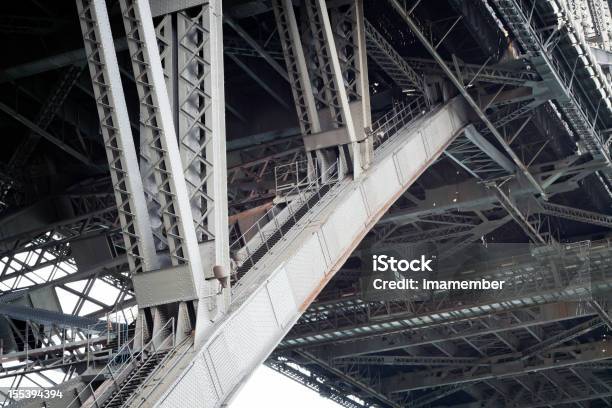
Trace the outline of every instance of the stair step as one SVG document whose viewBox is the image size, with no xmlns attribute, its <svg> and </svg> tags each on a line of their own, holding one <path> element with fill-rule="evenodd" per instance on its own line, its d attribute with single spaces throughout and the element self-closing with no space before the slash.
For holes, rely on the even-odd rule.
<svg viewBox="0 0 612 408">
<path fill-rule="evenodd" d="M 118 390 L 113 391 L 102 406 L 102 408 L 112 408 L 121 407 L 136 391 L 140 387 L 168 353 L 170 351 L 161 351 L 146 357 L 146 361 L 137 365 L 134 369 L 120 385 Z"/>
</svg>

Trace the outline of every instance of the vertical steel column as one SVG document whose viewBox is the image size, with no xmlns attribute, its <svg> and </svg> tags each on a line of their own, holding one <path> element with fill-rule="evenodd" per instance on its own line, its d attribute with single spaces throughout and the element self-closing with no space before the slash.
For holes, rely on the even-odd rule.
<svg viewBox="0 0 612 408">
<path fill-rule="evenodd" d="M 294 102 L 302 135 L 307 135 L 320 132 L 321 128 L 315 100 L 312 89 L 311 82 L 301 41 L 294 9 L 291 0 L 273 0 L 272 4 L 288 74 Z M 309 174 L 313 174 L 314 165 L 310 154 L 308 158 Z M 319 160 L 323 166 L 324 157 L 318 153 Z"/>
<path fill-rule="evenodd" d="M 306 11 L 315 46 L 317 67 L 322 79 L 322 85 L 325 89 L 325 94 L 331 113 L 333 122 L 346 128 L 350 142 L 347 147 L 350 152 L 345 151 L 345 158 L 352 161 L 352 169 L 354 177 L 358 177 L 363 170 L 362 166 L 363 162 L 360 151 L 356 131 L 350 110 L 349 103 L 344 81 L 326 4 L 325 0 L 305 0 L 304 4 Z"/>
<path fill-rule="evenodd" d="M 215 246 L 216 264 L 223 266 L 224 270 L 228 277 L 230 272 L 229 245 L 228 206 L 227 183 L 226 138 L 225 105 L 225 92 L 223 30 L 223 17 L 222 0 L 215 0 L 209 3 L 207 12 L 209 19 L 211 76 L 205 86 L 205 90 L 210 89 L 211 100 L 210 108 L 206 110 L 206 123 L 210 123 L 212 143 L 206 150 L 206 158 L 211 159 L 214 167 L 212 178 L 208 181 L 207 192 L 213 192 L 214 206 L 214 215 L 208 220 L 210 228 L 215 231 Z M 227 290 L 226 295 L 231 293 Z"/>
<path fill-rule="evenodd" d="M 272 3 L 277 26 L 285 60 L 288 74 L 301 131 L 304 135 L 321 132 L 321 127 L 317 111 L 314 95 L 312 91 L 310 78 L 302 45 L 294 9 L 291 0 L 273 0 Z"/>
<path fill-rule="evenodd" d="M 213 264 L 223 266 L 224 270 L 229 272 L 229 243 L 227 213 L 227 185 L 225 125 L 225 99 L 223 85 L 223 44 L 221 27 L 222 10 L 219 1 L 165 16 L 157 27 L 157 36 L 176 128 L 195 230 L 199 242 L 214 241 L 215 253 Z M 212 277 L 212 271 L 205 270 L 206 277 Z"/>
<path fill-rule="evenodd" d="M 157 35 L 179 146 L 194 228 L 198 242 L 213 245 L 213 256 L 209 259 L 203 259 L 204 275 L 208 282 L 206 300 L 200 299 L 197 316 L 196 341 L 200 342 L 206 324 L 212 320 L 217 310 L 221 311 L 229 307 L 231 291 L 223 289 L 221 297 L 216 296 L 218 285 L 215 277 L 224 284 L 229 282 L 230 268 L 227 187 L 225 112 L 222 20 L 222 9 L 220 0 L 164 16 L 157 28 Z M 178 321 L 182 320 L 188 308 L 180 307 Z"/>
<path fill-rule="evenodd" d="M 159 201 L 161 206 L 164 235 L 166 236 L 172 265 L 184 265 L 188 269 L 192 284 L 201 303 L 211 295 L 212 285 L 205 280 L 190 204 L 189 195 L 184 175 L 173 119 L 173 114 L 167 92 L 156 36 L 148 0 L 120 0 L 120 3 L 140 101 L 142 129 L 141 138 L 146 140 L 150 150 Z M 161 320 L 168 317 L 158 307 L 155 311 L 154 331 L 164 324 Z M 198 321 L 202 320 L 205 324 L 210 320 L 210 316 L 198 315 Z"/>
<path fill-rule="evenodd" d="M 340 64 L 349 102 L 359 104 L 359 110 L 353 108 L 352 113 L 358 115 L 359 119 L 355 124 L 360 123 L 360 128 L 356 128 L 356 132 L 361 132 L 371 127 L 371 114 L 366 46 L 365 21 L 363 11 L 363 0 L 353 0 L 348 4 L 339 6 L 331 9 L 331 19 L 336 40 Z M 372 138 L 368 137 L 361 144 L 361 153 L 367 167 L 373 148 Z"/>
<path fill-rule="evenodd" d="M 229 271 L 229 249 L 228 222 L 225 111 L 222 17 L 222 7 L 221 0 L 215 0 L 194 10 L 196 15 L 191 16 L 188 11 L 177 13 L 178 81 L 177 104 L 179 123 L 179 137 L 184 165 L 185 174 L 190 192 L 190 201 L 199 240 L 215 240 L 215 264 L 223 266 L 225 271 Z"/>
<path fill-rule="evenodd" d="M 131 274 L 158 268 L 158 264 L 141 178 L 124 95 L 109 21 L 104 0 L 78 0 L 76 1 L 94 93 L 109 165 L 110 173 Z"/>
</svg>

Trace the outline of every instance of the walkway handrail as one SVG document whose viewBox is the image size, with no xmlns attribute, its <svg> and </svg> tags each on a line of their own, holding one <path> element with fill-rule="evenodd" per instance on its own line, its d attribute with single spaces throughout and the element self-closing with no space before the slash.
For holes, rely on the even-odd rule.
<svg viewBox="0 0 612 408">
<path fill-rule="evenodd" d="M 171 330 L 171 335 L 174 339 L 174 318 L 170 318 L 152 337 L 149 342 L 137 350 L 134 346 L 136 336 L 126 343 L 119 350 L 100 372 L 86 385 L 68 405 L 67 408 L 77 408 L 81 407 L 80 400 L 85 392 L 92 394 L 84 400 L 93 399 L 91 407 L 100 408 L 104 401 L 98 401 L 93 384 L 96 382 L 104 381 L 111 377 L 115 388 L 119 388 L 120 384 L 116 381 L 130 365 L 130 363 L 136 360 L 142 356 L 143 352 L 151 347 L 155 350 L 155 343 L 159 338 L 160 334 L 163 334 L 169 327 Z"/>
<path fill-rule="evenodd" d="M 426 112 L 430 110 L 424 97 L 419 97 L 407 103 L 402 101 L 396 103 L 391 110 L 373 122 L 370 132 L 373 138 L 375 149 L 379 147 L 385 141 L 406 125 Z"/>
<path fill-rule="evenodd" d="M 248 229 L 230 245 L 230 253 L 237 254 L 242 250 L 246 251 L 244 259 L 240 259 L 239 267 L 250 261 L 252 268 L 258 262 L 251 257 L 263 246 L 268 244 L 267 239 L 272 235 L 278 232 L 283 235 L 282 224 L 276 219 L 281 210 L 280 203 L 273 206 L 264 214 Z M 394 134 L 406 125 L 430 110 L 424 97 L 419 97 L 406 103 L 402 102 L 395 106 L 392 110 L 375 121 L 372 126 L 372 130 L 368 132 L 373 138 L 375 149 L 379 147 Z M 319 176 L 310 181 L 307 176 L 283 196 L 287 197 L 296 196 L 286 207 L 290 213 L 288 219 L 292 218 L 296 221 L 293 210 L 305 204 L 309 205 L 310 199 L 314 196 L 310 192 L 320 195 L 321 188 L 326 185 L 334 184 L 339 181 L 338 161 Z M 254 237 L 258 237 L 260 241 L 254 248 L 248 245 Z M 240 281 L 243 277 L 239 276 L 236 280 Z"/>
<path fill-rule="evenodd" d="M 193 341 L 193 337 L 188 337 L 173 348 L 162 360 L 149 376 L 151 379 L 170 359 L 174 358 L 174 362 L 167 368 L 165 374 L 158 380 L 161 381 L 167 377 L 172 371 L 182 360 L 185 355 L 192 349 L 192 345 L 187 346 L 175 359 L 175 352 L 185 345 L 189 341 Z M 141 390 L 148 384 L 144 381 L 133 394 L 127 402 L 131 402 L 136 396 L 140 394 Z M 141 397 L 141 402 L 135 407 L 137 408 L 141 406 L 153 392 L 156 388 L 150 388 L 149 392 L 145 395 Z"/>
<path fill-rule="evenodd" d="M 247 256 L 239 266 L 251 260 L 251 268 L 255 265 L 251 256 L 260 248 L 264 245 L 267 245 L 267 235 L 273 234 L 277 232 L 283 233 L 281 226 L 278 222 L 276 216 L 282 210 L 280 202 L 273 206 L 264 214 L 249 228 L 230 245 L 230 253 L 237 253 L 245 247 Z M 338 162 L 335 162 L 316 179 L 308 181 L 306 177 L 304 182 L 299 182 L 290 190 L 284 194 L 287 197 L 297 197 L 286 205 L 290 212 L 298 205 L 308 204 L 311 197 L 314 194 L 320 194 L 321 188 L 326 185 L 331 185 L 338 181 Z M 251 239 L 248 237 L 256 237 L 260 237 L 261 243 L 255 248 L 249 248 L 248 244 Z M 264 226 L 274 223 L 271 229 L 264 231 Z M 312 195 L 306 195 L 310 192 L 314 193 Z M 291 217 L 295 217 L 295 214 L 291 213 Z"/>
</svg>

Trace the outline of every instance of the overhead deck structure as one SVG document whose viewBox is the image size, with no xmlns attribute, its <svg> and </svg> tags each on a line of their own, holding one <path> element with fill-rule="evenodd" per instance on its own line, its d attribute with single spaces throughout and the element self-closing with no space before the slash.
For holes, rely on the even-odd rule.
<svg viewBox="0 0 612 408">
<path fill-rule="evenodd" d="M 612 235 L 612 81 L 610 62 L 612 27 L 609 2 L 602 0 L 271 0 L 107 0 L 65 0 L 53 4 L 30 0 L 0 4 L 0 29 L 5 57 L 0 62 L 0 129 L 5 139 L 0 175 L 0 405 L 11 407 L 225 407 L 261 363 L 346 407 L 612 407 Z M 437 258 L 434 280 L 496 280 L 505 283 L 501 290 L 438 290 L 372 293 L 371 254 L 407 257 L 426 250 Z M 36 387 L 62 391 L 62 396 L 29 398 L 5 390 Z"/>
</svg>

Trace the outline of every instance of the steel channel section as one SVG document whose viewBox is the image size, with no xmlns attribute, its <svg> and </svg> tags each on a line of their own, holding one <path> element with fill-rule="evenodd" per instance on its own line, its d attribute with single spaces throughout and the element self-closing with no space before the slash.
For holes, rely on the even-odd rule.
<svg viewBox="0 0 612 408">
<path fill-rule="evenodd" d="M 354 180 L 347 178 L 334 187 L 297 227 L 293 229 L 240 280 L 247 279 L 247 284 L 239 285 L 230 312 L 214 325 L 210 336 L 195 356 L 189 356 L 190 361 L 166 391 L 160 390 L 150 402 L 157 407 L 194 406 L 221 406 L 261 362 L 269 355 L 317 294 L 332 277 L 364 236 L 396 199 L 442 152 L 461 128 L 466 124 L 468 108 L 462 99 L 455 99 L 446 106 L 420 119 L 400 132 L 377 150 L 373 164 L 360 179 Z"/>
<path fill-rule="evenodd" d="M 110 173 L 124 241 L 131 273 L 136 273 L 157 268 L 158 264 L 139 168 L 117 61 L 105 1 L 101 0 L 76 0 L 89 68 L 108 160 Z"/>
</svg>

